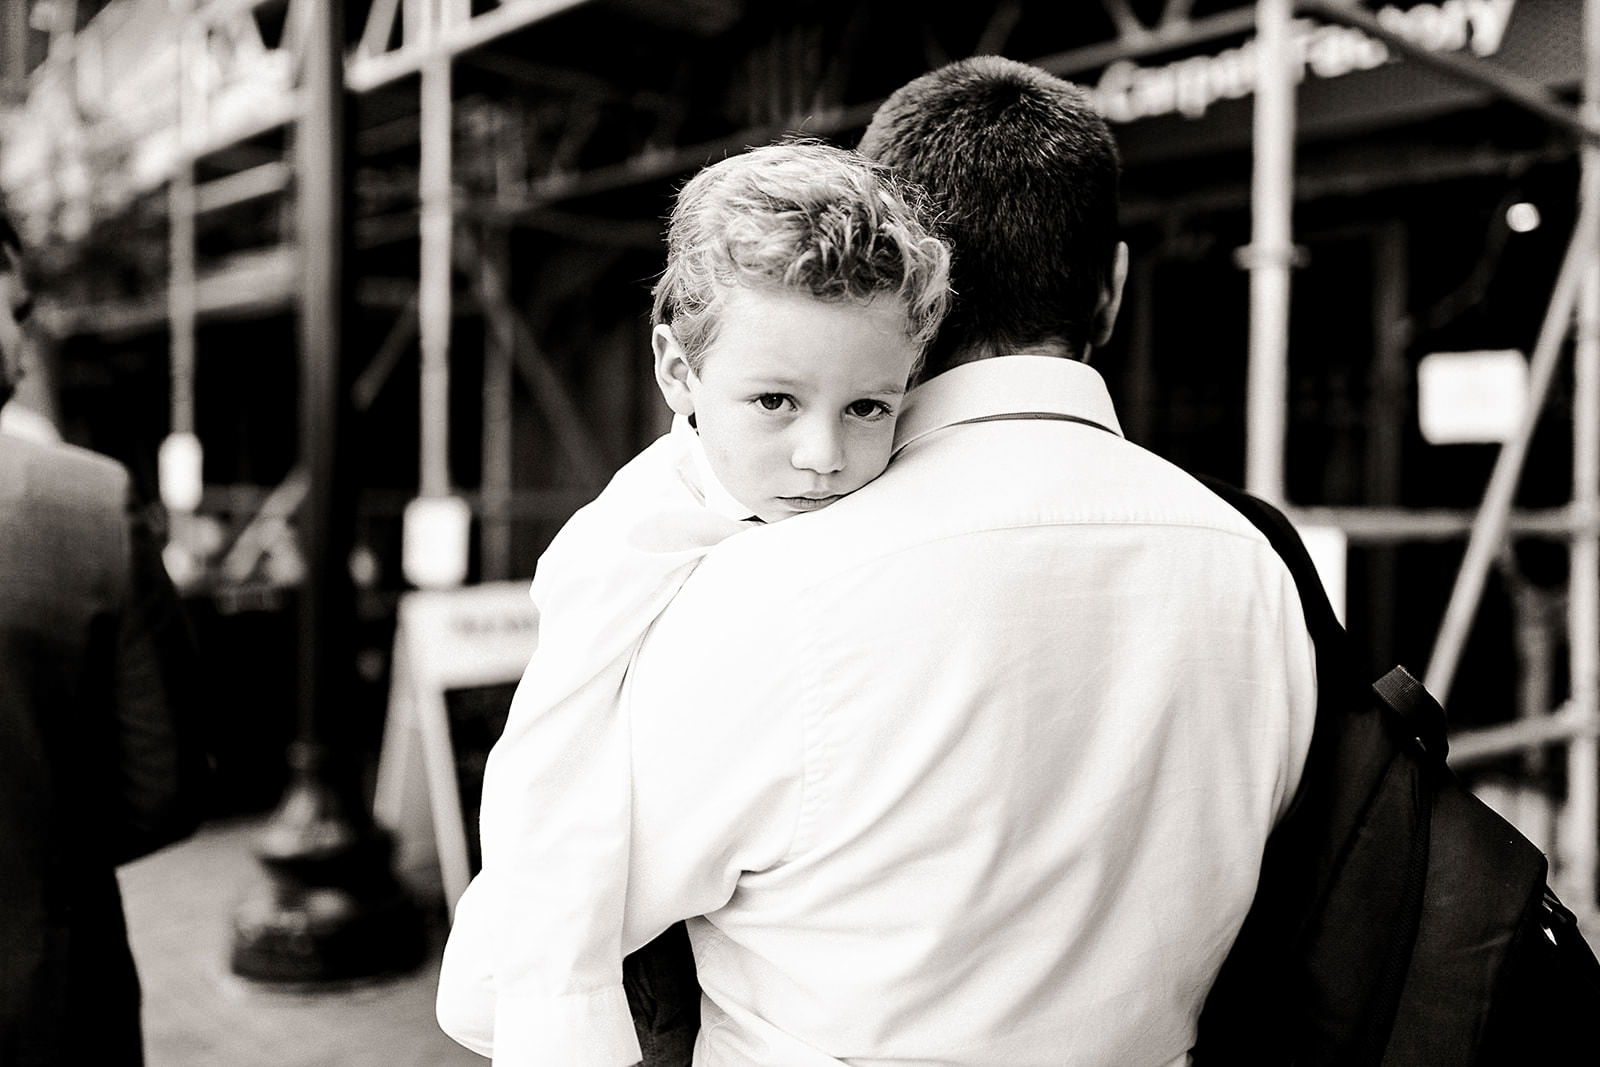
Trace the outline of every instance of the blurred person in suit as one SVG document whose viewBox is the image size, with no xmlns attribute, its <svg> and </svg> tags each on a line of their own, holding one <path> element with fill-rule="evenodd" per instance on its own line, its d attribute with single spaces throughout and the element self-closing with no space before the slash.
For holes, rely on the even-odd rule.
<svg viewBox="0 0 1600 1067">
<path fill-rule="evenodd" d="M 139 982 L 125 926 L 115 868 L 191 834 L 203 814 L 206 765 L 196 710 L 197 649 L 144 512 L 133 498 L 127 469 L 109 458 L 57 441 L 10 432 L 0 434 L 0 1063 L 10 1067 L 122 1067 L 143 1064 Z M 23 369 L 24 328 L 32 299 L 21 243 L 10 221 L 0 214 L 0 408 L 11 398 Z"/>
</svg>

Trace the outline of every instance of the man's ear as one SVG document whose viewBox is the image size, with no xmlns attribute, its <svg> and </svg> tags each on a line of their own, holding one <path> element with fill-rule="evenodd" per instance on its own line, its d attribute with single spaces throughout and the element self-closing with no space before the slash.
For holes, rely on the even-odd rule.
<svg viewBox="0 0 1600 1067">
<path fill-rule="evenodd" d="M 675 413 L 686 417 L 694 414 L 694 402 L 689 383 L 694 373 L 688 362 L 687 356 L 668 325 L 657 324 L 652 331 L 652 346 L 654 354 L 654 371 L 657 384 L 668 405 Z"/>
<path fill-rule="evenodd" d="M 1126 242 L 1118 241 L 1114 251 L 1108 285 L 1102 288 L 1096 308 L 1090 340 L 1092 347 L 1099 347 L 1109 343 L 1120 307 L 1124 286 L 1128 272 L 1129 252 Z"/>
</svg>

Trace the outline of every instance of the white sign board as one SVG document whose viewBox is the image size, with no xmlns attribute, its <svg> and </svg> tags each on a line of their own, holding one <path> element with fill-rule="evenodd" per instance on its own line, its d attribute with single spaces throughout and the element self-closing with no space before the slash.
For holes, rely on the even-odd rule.
<svg viewBox="0 0 1600 1067">
<path fill-rule="evenodd" d="M 1528 387 L 1528 365 L 1523 353 L 1513 350 L 1432 353 L 1422 358 L 1418 367 L 1418 404 L 1419 424 L 1423 437 L 1432 444 L 1505 442 L 1517 431 L 1523 417 Z"/>
<path fill-rule="evenodd" d="M 450 914 L 471 876 L 470 847 L 459 785 L 457 752 L 446 694 L 450 691 L 509 685 L 519 680 L 537 642 L 537 611 L 529 595 L 528 579 L 441 590 L 409 592 L 400 601 L 394 642 L 389 701 L 374 798 L 375 819 L 396 835 L 399 847 L 398 868 L 404 873 L 437 863 Z"/>
<path fill-rule="evenodd" d="M 1312 561 L 1335 613 L 1342 625 L 1345 621 L 1347 590 L 1348 535 L 1340 527 L 1319 525 L 1300 525 L 1297 529 Z"/>
</svg>

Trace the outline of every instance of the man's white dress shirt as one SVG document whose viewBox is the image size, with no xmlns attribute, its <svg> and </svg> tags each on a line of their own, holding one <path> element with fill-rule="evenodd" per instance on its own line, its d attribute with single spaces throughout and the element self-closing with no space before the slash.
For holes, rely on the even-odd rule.
<svg viewBox="0 0 1600 1067">
<path fill-rule="evenodd" d="M 1313 653 L 1291 576 L 1255 527 L 1184 473 L 1121 437 L 1102 379 L 1086 364 L 1019 355 L 958 366 L 912 393 L 898 430 L 905 445 L 880 479 L 830 508 L 726 539 L 702 561 L 649 631 L 628 670 L 623 704 L 632 746 L 624 953 L 688 916 L 704 998 L 696 1067 L 875 1067 L 885 1065 L 1137 1067 L 1184 1063 L 1201 1004 L 1251 902 L 1264 842 L 1299 779 L 1316 704 Z"/>
<path fill-rule="evenodd" d="M 539 641 L 515 693 L 504 733 L 491 750 L 485 773 L 480 822 L 483 868 L 457 904 L 441 974 L 436 1011 L 441 1025 L 456 1040 L 500 1064 L 581 1067 L 638 1062 L 641 1054 L 621 982 L 621 941 L 630 817 L 628 731 L 619 704 L 625 668 L 640 637 L 712 545 L 747 527 L 748 509 L 732 498 L 711 473 L 698 437 L 681 416 L 667 433 L 620 470 L 597 499 L 573 515 L 541 557 L 530 592 L 539 610 Z"/>
</svg>

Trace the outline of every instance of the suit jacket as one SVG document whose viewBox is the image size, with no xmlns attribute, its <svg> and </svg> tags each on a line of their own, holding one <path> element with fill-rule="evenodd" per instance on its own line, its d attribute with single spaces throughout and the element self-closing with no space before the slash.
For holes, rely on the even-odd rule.
<svg viewBox="0 0 1600 1067">
<path fill-rule="evenodd" d="M 140 1064 L 139 986 L 126 935 L 115 867 L 191 833 L 201 815 L 204 761 L 194 716 L 195 648 L 151 531 L 131 499 L 128 472 L 113 460 L 76 448 L 0 435 L 0 1064 Z"/>
</svg>

